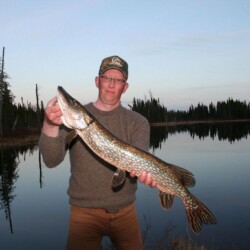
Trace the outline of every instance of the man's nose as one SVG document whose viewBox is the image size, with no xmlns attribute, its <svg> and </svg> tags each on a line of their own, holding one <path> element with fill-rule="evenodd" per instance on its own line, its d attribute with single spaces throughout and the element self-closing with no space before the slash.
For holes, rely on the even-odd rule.
<svg viewBox="0 0 250 250">
<path fill-rule="evenodd" d="M 109 86 L 112 87 L 116 86 L 115 85 L 115 79 L 114 78 L 110 78 L 109 82 Z"/>
</svg>

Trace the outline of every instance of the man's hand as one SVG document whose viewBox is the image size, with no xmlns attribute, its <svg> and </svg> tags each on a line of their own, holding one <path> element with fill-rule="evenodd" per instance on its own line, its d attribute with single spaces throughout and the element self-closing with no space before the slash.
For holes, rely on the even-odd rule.
<svg viewBox="0 0 250 250">
<path fill-rule="evenodd" d="M 55 97 L 49 101 L 45 110 L 45 118 L 46 122 L 50 125 L 57 125 L 57 126 L 62 124 L 62 123 L 61 119 L 62 113 L 59 106 L 57 104 L 57 97 Z"/>
<path fill-rule="evenodd" d="M 157 182 L 152 179 L 152 177 L 151 173 L 143 172 L 138 178 L 139 181 L 144 184 L 153 188 L 156 187 L 157 187 Z M 131 171 L 130 174 L 131 177 L 135 177 L 136 176 L 135 171 Z"/>
<path fill-rule="evenodd" d="M 57 97 L 55 97 L 49 101 L 46 108 L 45 107 L 44 118 L 43 128 L 42 129 L 45 134 L 49 136 L 55 137 L 58 135 L 59 127 L 62 123 L 61 119 L 62 113 L 59 106 L 57 104 Z"/>
</svg>

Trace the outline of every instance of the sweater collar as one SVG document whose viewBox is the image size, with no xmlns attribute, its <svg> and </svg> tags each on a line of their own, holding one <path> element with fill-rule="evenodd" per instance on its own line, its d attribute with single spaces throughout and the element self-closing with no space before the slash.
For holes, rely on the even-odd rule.
<svg viewBox="0 0 250 250">
<path fill-rule="evenodd" d="M 93 102 L 92 102 L 88 104 L 87 105 L 87 109 L 88 107 L 89 111 L 94 113 L 98 115 L 105 116 L 111 116 L 120 112 L 122 108 L 122 105 L 121 104 L 115 108 L 109 111 L 104 111 L 97 108 L 95 106 Z"/>
</svg>

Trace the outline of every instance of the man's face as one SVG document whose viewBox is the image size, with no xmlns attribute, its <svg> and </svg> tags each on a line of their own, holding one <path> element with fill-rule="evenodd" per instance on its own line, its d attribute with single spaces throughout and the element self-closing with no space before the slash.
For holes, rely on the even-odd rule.
<svg viewBox="0 0 250 250">
<path fill-rule="evenodd" d="M 99 91 L 99 98 L 102 102 L 103 104 L 110 105 L 114 105 L 120 102 L 121 95 L 127 90 L 128 86 L 128 84 L 124 76 L 119 70 L 114 69 L 110 69 L 106 71 L 101 75 L 102 76 L 96 77 L 96 86 L 98 87 Z"/>
</svg>

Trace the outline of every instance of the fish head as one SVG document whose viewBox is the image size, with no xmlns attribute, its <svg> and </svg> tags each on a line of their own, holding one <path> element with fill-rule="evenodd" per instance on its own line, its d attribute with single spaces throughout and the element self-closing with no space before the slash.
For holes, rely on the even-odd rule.
<svg viewBox="0 0 250 250">
<path fill-rule="evenodd" d="M 75 99 L 66 92 L 63 87 L 59 86 L 58 87 L 58 96 L 57 94 L 58 103 L 62 113 L 62 117 L 61 118 L 64 125 L 72 129 L 83 129 L 87 127 L 88 122 L 84 116 L 86 112 L 85 108 Z"/>
</svg>

